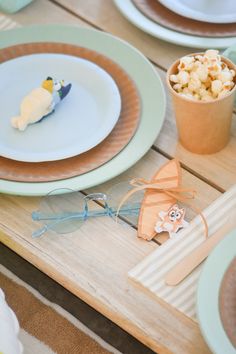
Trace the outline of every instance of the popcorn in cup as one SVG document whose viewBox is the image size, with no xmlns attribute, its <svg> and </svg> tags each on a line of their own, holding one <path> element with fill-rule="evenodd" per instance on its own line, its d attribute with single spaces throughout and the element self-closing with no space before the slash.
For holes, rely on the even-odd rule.
<svg viewBox="0 0 236 354">
<path fill-rule="evenodd" d="M 176 61 L 169 69 L 167 73 L 167 82 L 172 98 L 180 143 L 187 149 L 192 152 L 202 154 L 209 154 L 217 152 L 224 148 L 227 144 L 229 140 L 235 94 L 236 90 L 236 66 L 228 59 L 219 55 L 219 51 L 211 49 L 203 53 L 190 54 Z"/>
</svg>

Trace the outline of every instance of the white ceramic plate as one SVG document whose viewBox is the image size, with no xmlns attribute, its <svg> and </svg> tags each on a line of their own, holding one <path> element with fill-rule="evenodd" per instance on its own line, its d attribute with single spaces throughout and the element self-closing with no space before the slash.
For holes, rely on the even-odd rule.
<svg viewBox="0 0 236 354">
<path fill-rule="evenodd" d="M 225 332 L 220 318 L 219 307 L 219 296 L 221 283 L 225 273 L 231 262 L 236 256 L 236 229 L 235 229 L 219 243 L 209 256 L 203 268 L 198 287 L 197 300 L 197 310 L 198 318 L 202 332 L 210 348 L 214 354 L 235 354 L 236 350 L 231 343 Z"/>
<path fill-rule="evenodd" d="M 1 99 L 0 126 L 0 155 L 15 160 L 31 162 L 37 162 L 59 160 L 80 154 L 92 148 L 98 144 L 111 132 L 119 117 L 121 106 L 121 101 L 119 91 L 114 81 L 108 73 L 90 61 L 63 54 L 32 54 L 7 61 L 0 65 L 0 95 Z M 66 98 L 57 105 L 53 114 L 38 123 L 29 125 L 26 130 L 22 132 L 12 127 L 10 123 L 10 118 L 19 114 L 20 100 L 33 89 L 40 86 L 42 81 L 48 76 L 64 80 L 72 85 L 71 90 Z"/>
<path fill-rule="evenodd" d="M 161 4 L 168 8 L 172 11 L 182 16 L 201 21 L 213 23 L 231 23 L 236 22 L 236 0 L 190 0 L 158 0 Z"/>
<path fill-rule="evenodd" d="M 168 29 L 157 24 L 146 17 L 138 10 L 132 2 L 132 0 L 114 0 L 115 4 L 125 17 L 132 23 L 143 31 L 168 42 L 194 48 L 226 48 L 236 43 L 236 37 L 232 37 L 218 38 L 194 36 L 177 32 L 173 30 Z"/>
</svg>

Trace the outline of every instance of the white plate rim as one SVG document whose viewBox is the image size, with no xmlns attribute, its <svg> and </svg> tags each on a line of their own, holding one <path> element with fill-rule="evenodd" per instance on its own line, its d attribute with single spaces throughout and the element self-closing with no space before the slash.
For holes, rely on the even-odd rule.
<svg viewBox="0 0 236 354">
<path fill-rule="evenodd" d="M 5 147 L 0 144 L 1 156 L 18 161 L 27 162 L 41 162 L 61 160 L 64 159 L 79 155 L 91 149 L 97 145 L 107 137 L 110 133 L 119 119 L 121 108 L 121 99 L 119 90 L 113 78 L 103 69 L 94 63 L 88 60 L 81 58 L 75 58 L 74 56 L 66 54 L 52 53 L 36 53 L 32 54 L 26 55 L 12 59 L 6 62 L 13 63 L 26 60 L 30 57 L 48 57 L 52 55 L 63 56 L 63 60 L 67 60 L 67 57 L 71 57 L 76 59 L 75 63 L 78 62 L 78 65 L 82 65 L 84 69 L 88 69 L 88 74 L 91 70 L 92 73 L 96 72 L 101 80 L 108 86 L 113 100 L 112 105 L 114 111 L 112 117 L 107 121 L 105 126 L 102 132 L 99 130 L 100 133 L 93 142 L 82 147 L 81 148 L 79 144 L 72 147 L 72 146 L 64 150 L 55 150 L 48 153 L 44 152 L 39 152 L 35 153 L 30 151 L 26 153 L 21 151 L 13 150 L 9 147 Z M 4 66 L 5 62 L 1 63 L 1 67 L 4 71 Z M 19 133 L 24 135 L 24 132 Z M 72 87 L 73 90 L 73 84 Z"/>
<path fill-rule="evenodd" d="M 135 6 L 132 2 L 132 0 L 113 0 L 115 4 L 120 11 L 131 23 L 145 32 L 155 37 L 174 44 L 178 44 L 183 46 L 201 49 L 205 49 L 214 48 L 223 49 L 231 46 L 236 43 L 236 37 L 215 38 L 211 37 L 207 37 L 193 36 L 188 34 L 184 34 L 173 30 L 168 29 L 152 21 L 148 18 L 143 15 Z"/>
<path fill-rule="evenodd" d="M 218 17 L 217 16 L 212 17 L 202 12 L 196 11 L 193 9 L 189 8 L 184 4 L 182 4 L 178 1 L 174 0 L 156 0 L 158 1 L 164 6 L 166 7 L 173 12 L 174 12 L 184 17 L 185 17 L 196 20 L 201 21 L 213 23 L 232 23 L 236 21 L 236 14 L 226 15 L 222 15 Z"/>
<path fill-rule="evenodd" d="M 220 318 L 219 307 L 219 295 L 221 283 L 228 267 L 236 255 L 236 229 L 234 229 L 219 243 L 208 257 L 204 265 L 199 281 L 197 293 L 197 315 L 203 335 L 213 353 L 218 354 L 226 353 L 229 354 L 235 354 L 236 350 L 231 343 L 225 332 Z M 207 297 L 205 292 L 207 288 Z M 222 262 L 218 262 L 219 258 Z"/>
</svg>

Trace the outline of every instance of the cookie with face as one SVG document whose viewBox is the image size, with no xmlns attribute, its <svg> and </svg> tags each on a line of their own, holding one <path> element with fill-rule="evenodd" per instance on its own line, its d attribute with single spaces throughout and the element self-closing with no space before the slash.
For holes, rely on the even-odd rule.
<svg viewBox="0 0 236 354">
<path fill-rule="evenodd" d="M 155 230 L 158 234 L 165 231 L 169 233 L 170 238 L 174 237 L 178 231 L 180 229 L 187 226 L 189 224 L 184 220 L 185 214 L 185 209 L 180 207 L 176 204 L 169 208 L 167 212 L 163 211 L 159 212 L 159 217 L 162 219 L 158 221 L 157 222 L 155 226 Z"/>
</svg>

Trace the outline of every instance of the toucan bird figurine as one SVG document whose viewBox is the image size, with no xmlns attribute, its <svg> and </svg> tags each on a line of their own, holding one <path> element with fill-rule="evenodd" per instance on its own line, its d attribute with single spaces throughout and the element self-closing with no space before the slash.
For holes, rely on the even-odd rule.
<svg viewBox="0 0 236 354">
<path fill-rule="evenodd" d="M 26 96 L 23 99 L 20 106 L 20 115 L 12 118 L 11 123 L 13 127 L 19 129 L 20 131 L 24 131 L 28 125 L 38 122 L 47 116 L 54 112 L 55 106 L 60 102 L 67 96 L 71 89 L 72 85 L 71 83 L 65 86 L 64 80 L 56 80 L 51 77 L 47 77 L 47 79 L 43 81 L 40 87 L 34 89 Z"/>
</svg>

